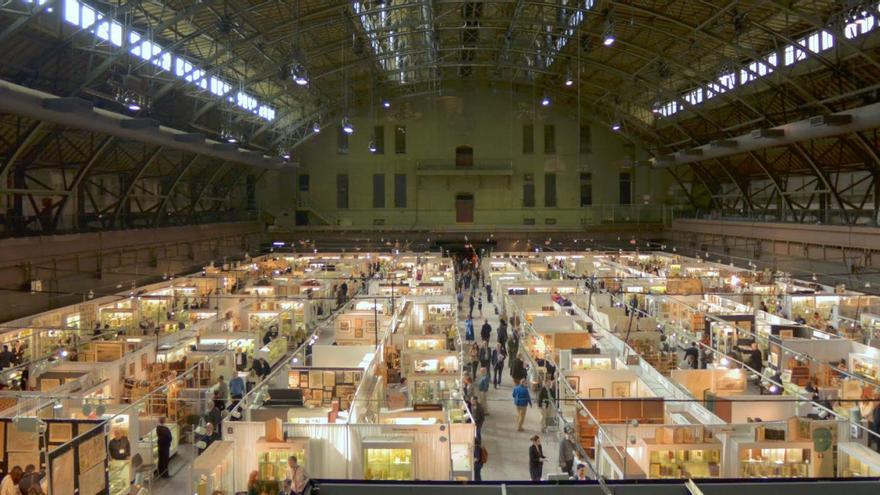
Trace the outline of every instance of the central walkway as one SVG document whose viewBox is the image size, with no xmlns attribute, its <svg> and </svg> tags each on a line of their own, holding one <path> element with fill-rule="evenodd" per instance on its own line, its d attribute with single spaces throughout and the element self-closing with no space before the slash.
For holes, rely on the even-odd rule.
<svg viewBox="0 0 880 495">
<path fill-rule="evenodd" d="M 481 473 L 483 481 L 529 480 L 528 460 L 529 456 L 530 438 L 537 433 L 541 438 L 544 454 L 548 459 L 544 464 L 543 474 L 545 479 L 550 474 L 559 472 L 558 461 L 558 440 L 556 432 L 541 433 L 541 416 L 537 402 L 537 394 L 532 394 L 533 407 L 527 410 L 523 433 L 516 431 L 516 411 L 512 397 L 513 382 L 509 372 L 509 356 L 502 374 L 502 383 L 497 390 L 490 385 L 488 397 L 488 413 L 482 429 L 482 442 L 488 453 L 488 461 L 483 468 Z M 487 318 L 492 328 L 490 343 L 493 348 L 497 341 L 497 329 L 499 325 L 499 316 L 495 314 L 495 304 L 488 304 L 485 289 L 478 291 L 483 297 L 483 317 L 479 317 L 479 312 L 475 306 L 473 319 L 475 336 L 479 341 L 480 327 Z M 460 314 L 459 328 L 462 336 L 465 335 L 465 320 L 469 309 L 466 296 Z M 493 301 L 497 304 L 499 295 L 493 294 Z"/>
</svg>

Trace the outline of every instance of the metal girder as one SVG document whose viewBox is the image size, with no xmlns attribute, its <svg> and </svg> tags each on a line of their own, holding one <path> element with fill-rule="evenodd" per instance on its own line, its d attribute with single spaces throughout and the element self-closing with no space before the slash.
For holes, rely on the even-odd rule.
<svg viewBox="0 0 880 495">
<path fill-rule="evenodd" d="M 222 175 L 221 172 L 228 172 L 229 168 L 228 164 L 222 164 L 217 167 L 203 186 L 194 198 L 189 208 L 190 213 L 195 213 L 198 206 L 213 183 Z M 228 165 L 224 168 L 222 165 Z"/>
<path fill-rule="evenodd" d="M 70 185 L 65 190 L 69 193 L 77 190 L 80 184 L 88 175 L 93 167 L 100 159 L 103 155 L 112 145 L 115 141 L 115 136 L 107 136 L 93 153 L 88 162 L 77 171 Z M 70 198 L 74 194 L 69 194 L 64 196 L 59 202 L 55 213 L 52 220 L 52 225 L 53 231 L 57 226 L 64 209 Z"/>
<path fill-rule="evenodd" d="M 161 215 L 167 206 L 172 197 L 174 192 L 186 173 L 198 160 L 202 156 L 196 154 L 184 165 L 180 169 L 180 170 L 171 183 L 168 190 L 164 195 L 161 203 L 157 208 L 153 223 L 153 224 L 158 226 Z M 221 161 L 221 165 L 225 163 Z"/>
<path fill-rule="evenodd" d="M 21 16 L 4 29 L 0 34 L 0 46 L 4 43 L 21 29 L 26 26 L 29 22 L 40 14 L 51 8 L 59 0 L 49 0 L 44 3 L 39 5 L 35 5 L 29 14 Z"/>
<path fill-rule="evenodd" d="M 16 144 L 15 149 L 9 158 L 0 165 L 0 178 L 4 177 L 8 170 L 12 168 L 18 160 L 30 146 L 35 139 L 39 136 L 41 130 L 45 127 L 46 123 L 43 121 L 37 121 L 25 134 Z"/>
<path fill-rule="evenodd" d="M 136 167 L 134 174 L 130 176 L 129 181 L 125 190 L 120 196 L 112 215 L 111 225 L 119 226 L 119 218 L 122 211 L 136 187 L 138 181 L 150 166 L 160 155 L 165 150 L 162 146 L 158 146 L 153 152 L 145 156 L 143 161 Z"/>
</svg>

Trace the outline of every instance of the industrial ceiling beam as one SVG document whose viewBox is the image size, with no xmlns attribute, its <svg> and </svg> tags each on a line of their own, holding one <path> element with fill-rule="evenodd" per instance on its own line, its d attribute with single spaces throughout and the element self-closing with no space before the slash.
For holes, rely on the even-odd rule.
<svg viewBox="0 0 880 495">
<path fill-rule="evenodd" d="M 219 150 L 214 145 L 220 142 L 208 140 L 202 143 L 181 141 L 174 137 L 187 133 L 171 128 L 161 127 L 125 128 L 122 122 L 131 122 L 136 120 L 117 113 L 94 108 L 90 110 L 76 99 L 60 98 L 50 94 L 34 90 L 5 81 L 0 81 L 0 111 L 53 123 L 68 127 L 93 131 L 117 137 L 199 154 L 221 160 L 257 167 L 273 167 L 282 165 L 282 160 L 262 156 L 240 149 L 228 151 Z"/>
<path fill-rule="evenodd" d="M 817 139 L 838 136 L 874 128 L 880 127 L 880 102 L 848 110 L 840 114 L 849 115 L 850 123 L 841 125 L 816 125 L 812 118 L 789 123 L 766 130 L 757 130 L 732 138 L 726 138 L 724 147 L 711 144 L 695 147 L 703 152 L 701 156 L 677 152 L 665 161 L 654 160 L 656 166 L 672 166 L 739 154 L 746 152 L 791 145 L 802 142 Z"/>
</svg>

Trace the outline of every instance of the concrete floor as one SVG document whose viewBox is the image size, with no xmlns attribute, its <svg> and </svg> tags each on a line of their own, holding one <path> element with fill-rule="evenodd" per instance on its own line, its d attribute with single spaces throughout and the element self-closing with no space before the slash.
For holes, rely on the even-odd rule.
<svg viewBox="0 0 880 495">
<path fill-rule="evenodd" d="M 481 471 L 483 481 L 514 480 L 529 480 L 528 457 L 531 436 L 537 434 L 541 437 L 544 453 L 548 460 L 543 467 L 544 480 L 548 474 L 558 472 L 558 442 L 557 433 L 553 432 L 541 433 L 541 414 L 537 407 L 537 397 L 533 394 L 534 407 L 527 410 L 523 433 L 516 431 L 516 411 L 512 398 L 513 385 L 507 361 L 502 377 L 502 384 L 496 389 L 490 388 L 488 396 L 488 407 L 489 413 L 482 428 L 482 442 L 488 453 L 488 461 Z M 490 343 L 497 342 L 496 332 L 499 323 L 499 316 L 495 315 L 494 304 L 487 304 L 486 290 L 480 289 L 484 301 L 483 314 L 493 328 Z M 484 320 L 475 307 L 474 314 L 474 328 L 477 339 Z M 465 302 L 460 313 L 459 331 L 464 335 L 464 324 L 467 314 L 467 302 Z"/>
</svg>

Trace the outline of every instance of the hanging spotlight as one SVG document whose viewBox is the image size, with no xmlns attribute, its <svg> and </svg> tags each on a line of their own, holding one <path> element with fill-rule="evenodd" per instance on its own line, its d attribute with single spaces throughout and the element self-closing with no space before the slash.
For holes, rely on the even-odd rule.
<svg viewBox="0 0 880 495">
<path fill-rule="evenodd" d="M 354 133 L 354 127 L 351 123 L 347 116 L 342 119 L 342 128 L 345 133 L 350 135 Z"/>
<path fill-rule="evenodd" d="M 608 21 L 606 24 L 605 30 L 603 36 L 603 45 L 607 47 L 612 45 L 616 41 L 614 33 L 614 26 L 612 22 Z"/>
<path fill-rule="evenodd" d="M 542 98 L 541 103 L 542 106 L 549 106 L 551 103 L 551 101 L 548 95 L 544 95 Z"/>
<path fill-rule="evenodd" d="M 371 153 L 375 153 L 377 149 L 376 146 L 375 141 L 372 139 L 369 141 L 368 148 Z"/>
<path fill-rule="evenodd" d="M 611 128 L 612 130 L 616 132 L 620 130 L 621 128 L 621 123 L 616 121 L 612 123 Z"/>
<path fill-rule="evenodd" d="M 296 84 L 300 86 L 306 86 L 309 82 L 308 73 L 304 66 L 300 64 L 297 64 L 292 67 L 291 72 L 291 77 Z"/>
<path fill-rule="evenodd" d="M 383 100 L 382 105 L 386 109 L 391 107 L 391 102 L 388 100 Z"/>
<path fill-rule="evenodd" d="M 566 76 L 565 75 L 564 85 L 567 87 L 571 87 L 574 83 L 574 81 L 570 70 L 568 70 Z"/>
<path fill-rule="evenodd" d="M 315 121 L 312 125 L 312 131 L 315 135 L 316 134 L 320 133 L 321 129 L 319 122 Z"/>
<path fill-rule="evenodd" d="M 221 141 L 234 144 L 240 142 L 241 139 L 237 132 L 230 126 L 225 126 L 221 128 L 220 137 Z"/>
</svg>

